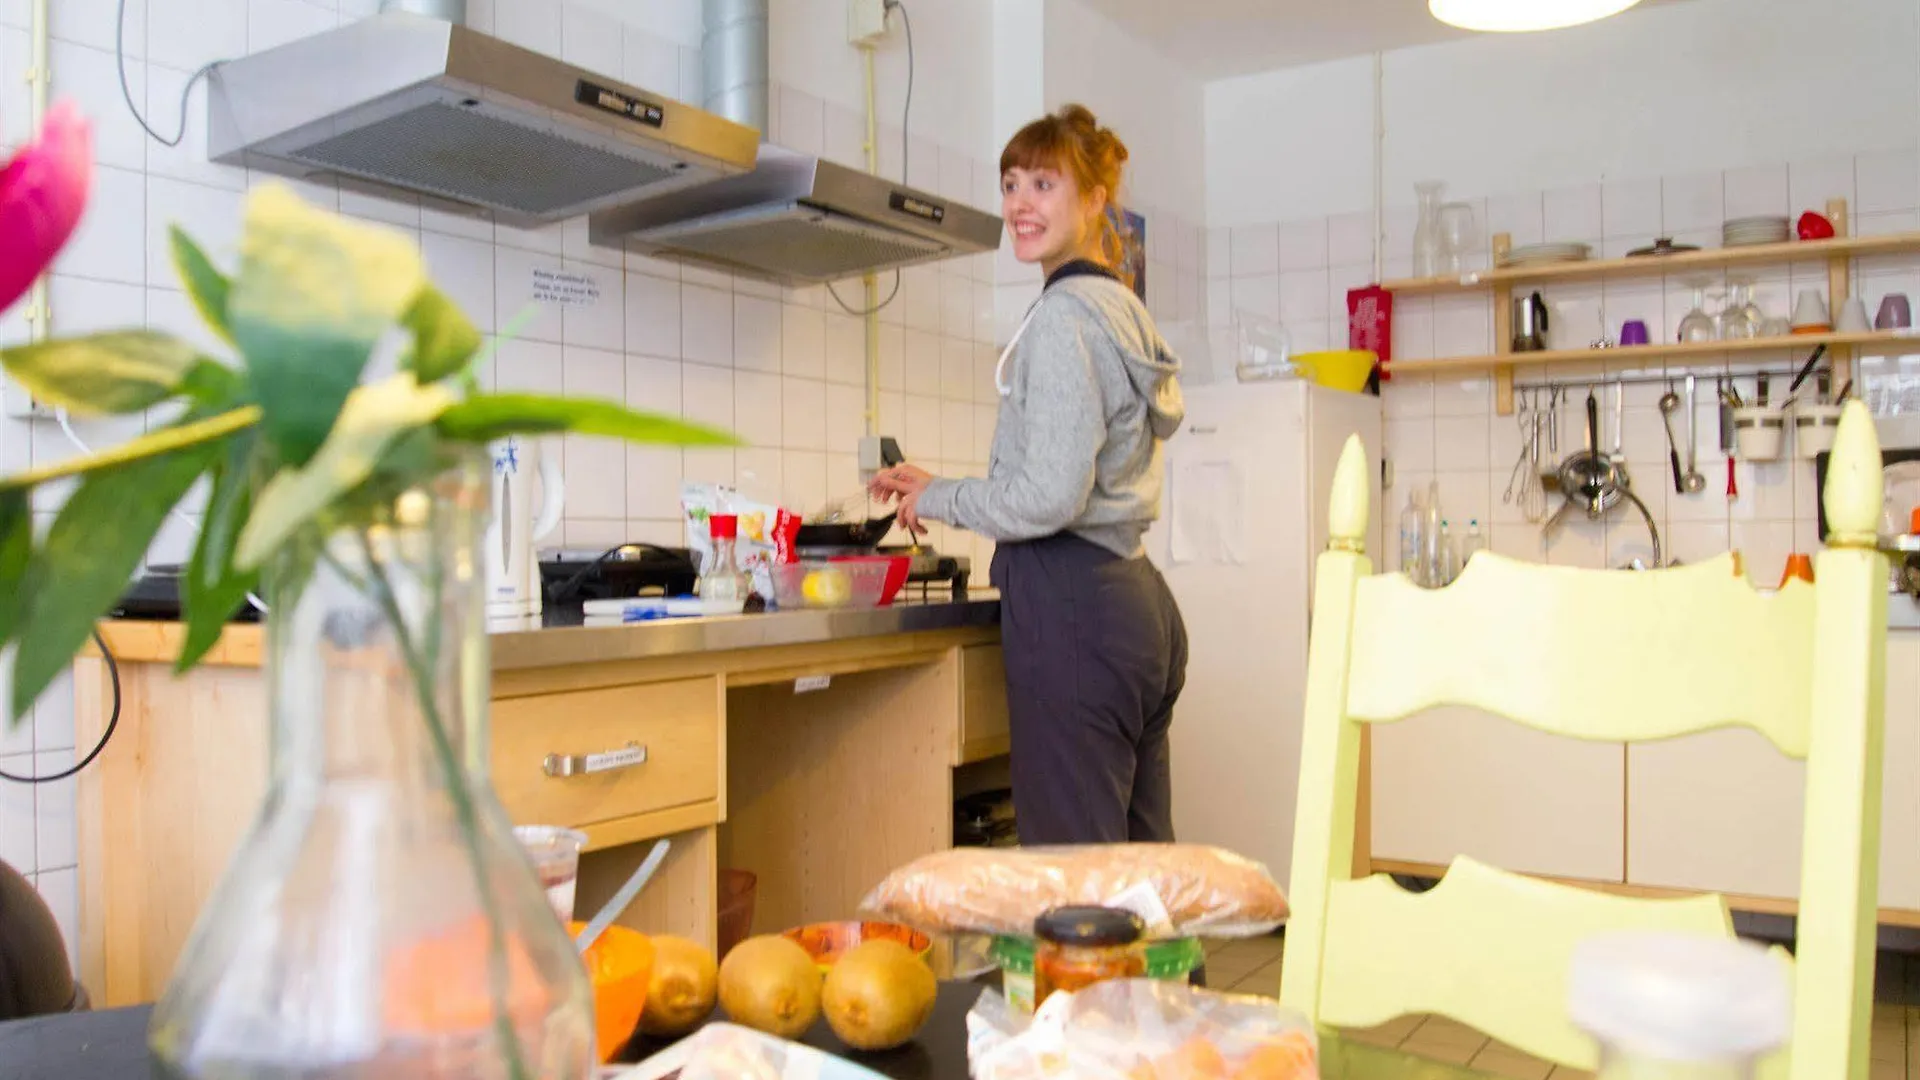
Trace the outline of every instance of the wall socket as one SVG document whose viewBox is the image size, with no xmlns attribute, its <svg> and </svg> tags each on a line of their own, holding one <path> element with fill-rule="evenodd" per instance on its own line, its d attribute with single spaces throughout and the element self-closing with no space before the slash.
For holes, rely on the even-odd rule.
<svg viewBox="0 0 1920 1080">
<path fill-rule="evenodd" d="M 847 13 L 848 43 L 855 46 L 877 45 L 887 36 L 885 0 L 848 0 Z"/>
</svg>

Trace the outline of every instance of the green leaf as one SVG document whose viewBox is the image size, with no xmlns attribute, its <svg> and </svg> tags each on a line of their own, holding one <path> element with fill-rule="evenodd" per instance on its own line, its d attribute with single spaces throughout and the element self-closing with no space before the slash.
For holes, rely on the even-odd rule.
<svg viewBox="0 0 1920 1080">
<path fill-rule="evenodd" d="M 32 558 L 27 573 L 36 581 L 17 634 L 10 715 L 17 720 L 26 711 L 87 641 L 96 620 L 109 610 L 123 593 L 157 529 L 195 480 L 220 453 L 219 443 L 194 444 L 169 453 L 137 459 L 118 468 L 89 474 L 71 494 Z"/>
<path fill-rule="evenodd" d="M 202 319 L 224 339 L 231 343 L 234 339 L 227 312 L 231 281 L 216 268 L 202 249 L 177 226 L 169 226 L 172 258 L 176 271 Z"/>
<path fill-rule="evenodd" d="M 686 446 L 737 446 L 740 440 L 727 433 L 671 417 L 638 412 L 614 402 L 588 398 L 568 398 L 521 393 L 474 395 L 442 413 L 435 425 L 448 438 L 474 442 L 487 442 L 510 435 L 558 432 L 615 437 L 631 442 Z"/>
<path fill-rule="evenodd" d="M 82 415 L 121 414 L 139 411 L 173 396 L 200 357 L 191 346 L 169 335 L 151 330 L 112 332 L 25 345 L 0 352 L 0 364 L 37 399 Z"/>
<path fill-rule="evenodd" d="M 413 305 L 404 315 L 403 322 L 414 334 L 414 346 L 407 365 L 423 384 L 435 382 L 461 371 L 478 352 L 482 344 L 481 334 L 451 300 L 433 286 L 427 285 L 421 289 Z"/>
<path fill-rule="evenodd" d="M 214 360 L 202 359 L 189 370 L 179 389 L 180 393 L 205 406 L 222 409 L 238 405 L 245 388 L 245 382 L 241 373 Z"/>
<path fill-rule="evenodd" d="M 26 576 L 31 548 L 33 526 L 30 504 L 30 492 L 26 489 L 0 491 L 0 648 L 13 637 L 28 596 Z"/>
<path fill-rule="evenodd" d="M 276 549 L 305 524 L 332 507 L 338 497 L 359 485 L 374 471 L 390 444 L 409 433 L 431 423 L 455 401 L 452 391 L 439 384 L 421 386 L 410 372 L 400 372 L 378 383 L 356 389 L 349 395 L 329 436 L 307 464 L 277 471 L 263 490 L 239 538 L 236 565 L 243 570 L 259 568 Z"/>
<path fill-rule="evenodd" d="M 423 263 L 413 242 L 394 232 L 351 222 L 308 205 L 277 183 L 257 189 L 248 200 L 240 273 L 234 281 L 226 308 L 237 346 L 244 357 L 254 396 L 264 410 L 263 428 L 286 462 L 304 466 L 325 442 L 347 399 L 357 385 L 376 344 L 413 305 L 425 282 Z"/>
<path fill-rule="evenodd" d="M 176 673 L 188 671 L 218 642 L 230 617 L 259 583 L 259 572 L 241 572 L 232 565 L 237 537 L 252 508 L 252 461 L 258 439 L 257 432 L 248 431 L 227 442 L 223 459 L 215 462 L 212 472 L 212 490 L 202 521 L 200 534 L 182 582 L 183 612 L 187 626 L 186 638 L 175 666 Z"/>
<path fill-rule="evenodd" d="M 42 483 L 70 476 L 89 474 L 127 465 L 187 447 L 212 441 L 257 423 L 262 416 L 259 406 L 245 406 L 203 419 L 197 419 L 167 427 L 120 444 L 108 450 L 39 469 L 0 478 L 0 494 L 29 489 Z"/>
</svg>

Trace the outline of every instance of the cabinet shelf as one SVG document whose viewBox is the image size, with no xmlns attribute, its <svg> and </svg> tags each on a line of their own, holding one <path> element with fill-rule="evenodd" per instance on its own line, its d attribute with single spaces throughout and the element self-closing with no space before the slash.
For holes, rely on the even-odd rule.
<svg viewBox="0 0 1920 1080">
<path fill-rule="evenodd" d="M 1396 294 L 1414 296 L 1483 291 L 1519 285 L 1545 285 L 1588 281 L 1656 278 L 1738 267 L 1920 252 L 1920 231 L 1869 237 L 1851 237 L 1710 249 L 1665 255 L 1513 266 L 1473 272 L 1459 277 L 1427 277 L 1384 282 L 1382 287 Z"/>
<path fill-rule="evenodd" d="M 1859 333 L 1826 333 L 1715 342 L 1556 350 L 1396 361 L 1389 366 L 1395 376 L 1440 371 L 1485 370 L 1518 366 L 1590 363 L 1616 364 L 1666 358 L 1685 359 L 1727 355 L 1731 361 L 1744 356 L 1793 350 L 1809 350 L 1820 345 L 1852 348 L 1858 355 L 1920 354 L 1920 336 L 1913 331 L 1878 331 Z"/>
</svg>

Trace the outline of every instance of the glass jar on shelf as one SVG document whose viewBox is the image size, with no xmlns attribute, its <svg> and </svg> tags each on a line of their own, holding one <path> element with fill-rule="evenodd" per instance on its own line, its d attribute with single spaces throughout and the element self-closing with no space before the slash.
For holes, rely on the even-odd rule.
<svg viewBox="0 0 1920 1080">
<path fill-rule="evenodd" d="M 1440 198 L 1445 186 L 1441 181 L 1430 180 L 1416 183 L 1417 213 L 1412 255 L 1414 276 L 1420 278 L 1436 276 L 1443 272 L 1444 244 L 1440 219 Z"/>
</svg>

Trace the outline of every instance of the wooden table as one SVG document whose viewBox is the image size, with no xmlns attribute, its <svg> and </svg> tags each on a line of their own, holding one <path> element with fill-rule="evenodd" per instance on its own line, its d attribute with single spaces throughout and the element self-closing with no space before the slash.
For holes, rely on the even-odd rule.
<svg viewBox="0 0 1920 1080">
<path fill-rule="evenodd" d="M 150 1080 L 152 1068 L 145 1041 L 149 1008 L 137 1007 L 0 1024 L 0 1075 L 12 1080 Z M 853 1055 L 821 1023 L 802 1040 L 808 1044 L 843 1055 L 894 1080 L 968 1080 L 966 1015 L 981 990 L 967 982 L 942 984 L 933 1018 L 914 1041 L 897 1050 L 873 1055 Z M 1324 1035 L 1321 1042 L 1323 1080 L 1488 1080 L 1489 1074 L 1417 1058 L 1402 1052 Z M 640 1043 L 628 1049 L 638 1055 L 659 1048 Z"/>
</svg>

